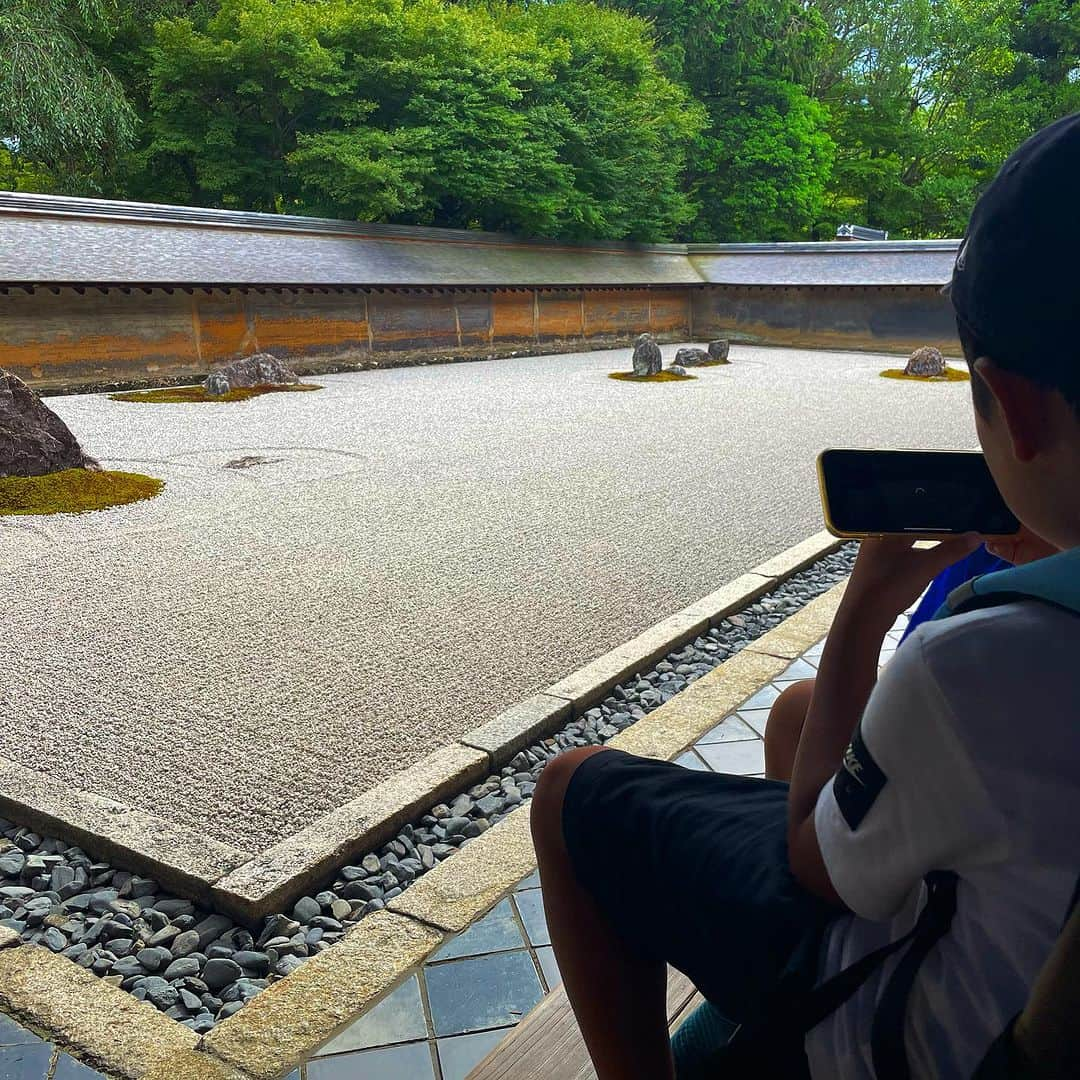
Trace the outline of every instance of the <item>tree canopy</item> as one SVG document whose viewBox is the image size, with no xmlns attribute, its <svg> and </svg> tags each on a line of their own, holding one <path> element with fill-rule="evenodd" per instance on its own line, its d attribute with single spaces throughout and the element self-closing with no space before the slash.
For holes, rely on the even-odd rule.
<svg viewBox="0 0 1080 1080">
<path fill-rule="evenodd" d="M 1037 127 L 1080 107 L 1080 0 L 469 0 L 5 0 L 0 6 L 0 186 L 383 221 L 506 230 L 551 237 L 748 241 L 829 237 L 845 219 L 914 237 L 956 235 L 973 202 L 1008 152 Z"/>
</svg>

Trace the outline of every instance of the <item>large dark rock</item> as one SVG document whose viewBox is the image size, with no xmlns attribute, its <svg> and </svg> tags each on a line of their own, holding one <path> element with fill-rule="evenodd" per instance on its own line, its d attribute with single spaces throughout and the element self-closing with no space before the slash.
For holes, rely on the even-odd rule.
<svg viewBox="0 0 1080 1080">
<path fill-rule="evenodd" d="M 917 349 L 912 353 L 905 368 L 904 374 L 928 377 L 943 377 L 946 373 L 946 365 L 943 355 L 936 347 L 926 346 Z"/>
<path fill-rule="evenodd" d="M 729 362 L 729 354 L 730 344 L 728 340 L 724 339 L 718 339 L 709 343 L 708 348 L 708 353 L 711 359 L 715 362 Z"/>
<path fill-rule="evenodd" d="M 270 354 L 259 353 L 232 362 L 210 374 L 203 384 L 208 393 L 216 395 L 226 394 L 232 389 L 243 387 L 295 384 L 299 382 L 299 377 L 282 361 Z"/>
<path fill-rule="evenodd" d="M 38 394 L 16 376 L 0 369 L 0 477 L 17 476 L 37 476 L 72 468 L 98 468 L 97 462 L 83 453 L 76 439 L 65 423 L 43 403 Z"/>
<path fill-rule="evenodd" d="M 705 350 L 694 347 L 685 347 L 678 350 L 677 351 L 674 363 L 684 367 L 700 366 L 706 364 L 710 361 L 710 356 Z"/>
<path fill-rule="evenodd" d="M 636 340 L 634 348 L 632 361 L 634 374 L 640 376 L 653 375 L 659 373 L 662 367 L 662 357 L 660 348 L 652 334 L 643 332 Z"/>
</svg>

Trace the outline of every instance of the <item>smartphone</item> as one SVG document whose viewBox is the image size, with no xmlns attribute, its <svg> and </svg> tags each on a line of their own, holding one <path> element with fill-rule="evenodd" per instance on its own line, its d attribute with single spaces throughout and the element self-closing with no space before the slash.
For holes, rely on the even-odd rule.
<svg viewBox="0 0 1080 1080">
<path fill-rule="evenodd" d="M 833 535 L 846 538 L 899 533 L 926 539 L 971 532 L 987 535 L 1009 535 L 1019 531 L 1019 523 L 1003 500 L 981 453 L 960 451 L 829 449 L 818 455 L 818 475 L 826 526 Z"/>
</svg>

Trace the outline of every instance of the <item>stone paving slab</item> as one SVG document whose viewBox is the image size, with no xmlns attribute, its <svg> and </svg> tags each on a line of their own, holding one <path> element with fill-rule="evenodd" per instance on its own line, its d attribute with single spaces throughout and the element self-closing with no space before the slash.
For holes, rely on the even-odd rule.
<svg viewBox="0 0 1080 1080">
<path fill-rule="evenodd" d="M 75 1048 L 116 1075 L 136 1080 L 152 1067 L 197 1044 L 198 1038 L 191 1030 L 164 1016 L 150 1005 L 105 982 L 65 958 L 40 947 L 24 945 L 18 948 L 0 950 L 0 1007 L 16 1015 L 29 1016 L 35 1025 L 48 1030 L 54 1039 Z"/>
<path fill-rule="evenodd" d="M 91 452 L 112 467 L 133 467 L 166 479 L 165 493 L 149 502 L 89 516 L 0 520 L 0 587 L 6 679 L 0 689 L 0 754 L 16 764 L 234 849 L 257 854 L 293 836 L 398 772 L 820 528 L 813 457 L 831 444 L 920 445 L 930 430 L 943 446 L 975 445 L 964 386 L 914 386 L 878 378 L 896 358 L 736 346 L 731 366 L 707 370 L 693 383 L 653 386 L 618 384 L 605 375 L 628 364 L 626 350 L 332 376 L 318 394 L 269 396 L 232 407 L 131 405 L 93 396 L 51 399 Z M 230 461 L 255 454 L 266 462 L 250 469 L 226 468 Z"/>
</svg>

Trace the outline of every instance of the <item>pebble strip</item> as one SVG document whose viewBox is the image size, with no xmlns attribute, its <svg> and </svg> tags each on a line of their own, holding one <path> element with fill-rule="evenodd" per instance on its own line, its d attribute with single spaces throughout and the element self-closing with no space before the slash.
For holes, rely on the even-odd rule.
<svg viewBox="0 0 1080 1080">
<path fill-rule="evenodd" d="M 447 803 L 441 803 L 378 850 L 341 869 L 329 888 L 299 899 L 290 912 L 268 916 L 257 937 L 228 918 L 162 892 L 156 882 L 94 860 L 82 850 L 0 818 L 0 926 L 16 930 L 26 942 L 44 946 L 126 990 L 199 1033 L 206 1033 L 266 987 L 340 939 L 350 925 L 399 895 L 417 878 L 485 831 L 529 797 L 546 762 L 567 748 L 602 744 L 668 700 L 849 574 L 857 546 L 849 544 L 799 573 L 660 662 L 651 670 L 615 687 L 609 697 L 556 734 L 518 753 L 501 771 Z"/>
</svg>

